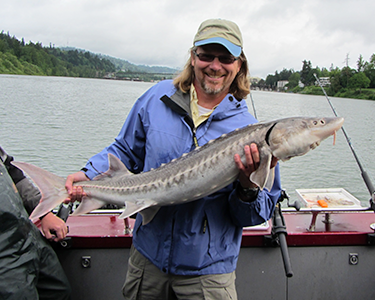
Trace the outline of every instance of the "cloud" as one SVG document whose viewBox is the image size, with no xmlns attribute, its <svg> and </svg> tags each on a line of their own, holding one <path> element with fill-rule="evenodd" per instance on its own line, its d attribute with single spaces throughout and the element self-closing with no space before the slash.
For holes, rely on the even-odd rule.
<svg viewBox="0 0 375 300">
<path fill-rule="evenodd" d="M 333 0 L 329 1 L 317 0 L 255 0 L 249 1 L 237 0 L 231 1 L 215 0 L 200 1 L 150 0 L 79 0 L 52 1 L 44 0 L 0 0 L 0 30 L 8 31 L 18 38 L 24 37 L 26 41 L 41 42 L 45 45 L 71 46 L 124 59 L 136 64 L 159 65 L 174 67 L 182 67 L 185 62 L 196 31 L 202 21 L 209 18 L 221 18 L 233 20 L 241 27 L 244 40 L 244 50 L 248 58 L 252 75 L 264 77 L 284 68 L 297 70 L 301 69 L 303 60 L 310 60 L 313 66 L 326 67 L 333 65 L 342 68 L 348 53 L 350 66 L 355 68 L 360 53 L 367 62 L 375 51 L 375 42 L 372 37 L 375 20 L 372 15 L 375 7 L 373 0 Z"/>
</svg>

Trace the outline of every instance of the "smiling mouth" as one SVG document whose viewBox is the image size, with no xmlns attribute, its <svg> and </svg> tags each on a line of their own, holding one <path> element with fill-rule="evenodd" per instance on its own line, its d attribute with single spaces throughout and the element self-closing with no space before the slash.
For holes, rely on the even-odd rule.
<svg viewBox="0 0 375 300">
<path fill-rule="evenodd" d="M 211 79 L 216 80 L 224 77 L 226 75 L 211 75 L 207 73 L 206 72 L 206 76 Z"/>
</svg>

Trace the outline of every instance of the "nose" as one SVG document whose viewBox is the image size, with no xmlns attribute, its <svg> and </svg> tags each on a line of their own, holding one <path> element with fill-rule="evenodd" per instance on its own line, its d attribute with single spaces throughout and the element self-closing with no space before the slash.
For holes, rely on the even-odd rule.
<svg viewBox="0 0 375 300">
<path fill-rule="evenodd" d="M 222 68 L 222 64 L 220 62 L 218 57 L 215 57 L 213 61 L 210 64 L 210 68 L 214 70 L 218 70 Z"/>
</svg>

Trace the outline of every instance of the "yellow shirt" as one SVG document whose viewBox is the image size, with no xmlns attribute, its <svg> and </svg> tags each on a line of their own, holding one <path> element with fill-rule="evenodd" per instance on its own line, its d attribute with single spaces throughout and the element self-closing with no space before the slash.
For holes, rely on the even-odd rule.
<svg viewBox="0 0 375 300">
<path fill-rule="evenodd" d="M 202 107 L 198 105 L 198 100 L 196 91 L 194 86 L 192 83 L 190 90 L 190 94 L 191 98 L 190 107 L 194 124 L 196 128 L 202 123 L 209 118 L 209 117 L 213 111 L 216 107 L 216 106 L 211 110 Z"/>
</svg>

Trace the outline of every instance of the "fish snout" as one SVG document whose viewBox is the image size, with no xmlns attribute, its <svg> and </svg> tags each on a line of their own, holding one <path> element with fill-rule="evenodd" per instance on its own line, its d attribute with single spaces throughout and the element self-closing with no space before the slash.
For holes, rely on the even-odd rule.
<svg viewBox="0 0 375 300">
<path fill-rule="evenodd" d="M 323 140 L 327 138 L 332 135 L 335 135 L 336 131 L 338 131 L 342 126 L 344 122 L 344 118 L 342 117 L 329 117 L 325 118 L 322 118 L 314 120 L 313 119 L 312 126 L 312 131 L 321 139 L 319 140 Z"/>
</svg>

